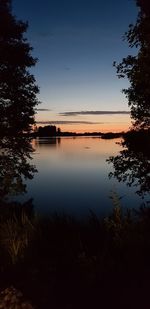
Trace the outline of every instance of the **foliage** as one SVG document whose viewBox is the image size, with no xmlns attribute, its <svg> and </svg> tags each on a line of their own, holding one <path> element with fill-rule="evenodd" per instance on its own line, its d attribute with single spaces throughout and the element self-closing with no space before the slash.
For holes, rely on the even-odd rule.
<svg viewBox="0 0 150 309">
<path fill-rule="evenodd" d="M 13 285 L 20 288 L 23 293 L 27 298 L 31 299 L 36 308 L 85 308 L 92 308 L 92 303 L 96 307 L 103 304 L 108 308 L 116 303 L 116 289 L 122 304 L 122 297 L 126 294 L 125 301 L 133 301 L 134 307 L 138 302 L 137 290 L 140 285 L 140 293 L 142 300 L 142 305 L 145 299 L 144 294 L 149 278 L 150 267 L 149 263 L 150 255 L 150 212 L 147 207 L 143 207 L 133 216 L 134 212 L 123 212 L 120 202 L 120 198 L 114 193 L 111 195 L 114 204 L 114 208 L 112 214 L 104 220 L 91 213 L 89 220 L 81 222 L 67 216 L 57 214 L 48 218 L 39 217 L 38 224 L 29 216 L 29 222 L 22 218 L 21 211 L 19 216 L 15 212 L 15 217 L 18 221 L 18 228 L 21 224 L 21 234 L 25 230 L 25 224 L 22 222 L 26 222 L 26 228 L 30 230 L 30 224 L 31 222 L 31 240 L 30 245 L 24 247 L 15 261 L 16 264 L 11 265 L 7 268 L 2 268 L 4 262 L 1 257 L 4 246 L 0 243 L 1 247 L 0 264 L 1 285 L 3 289 L 7 286 Z M 117 304 L 120 301 L 117 295 Z M 123 308 L 127 308 L 126 302 Z M 21 255 L 25 258 L 20 260 Z M 9 294 L 11 298 L 8 290 L 5 294 Z M 13 237 L 9 234 L 10 239 Z M 34 230 L 34 238 L 32 236 Z M 102 291 L 100 296 L 99 291 Z"/>
<path fill-rule="evenodd" d="M 36 133 L 37 133 L 37 136 L 45 137 L 50 136 L 56 136 L 56 126 L 52 125 L 48 125 L 48 126 L 41 127 L 41 126 L 39 127 Z"/>
<path fill-rule="evenodd" d="M 25 179 L 32 179 L 33 175 L 36 170 L 34 166 L 30 164 L 31 154 L 33 151 L 30 141 L 27 137 L 10 137 L 6 137 L 1 139 L 0 144 L 0 204 L 5 197 L 6 200 L 7 195 L 15 195 L 26 192 L 26 185 L 24 182 Z"/>
<path fill-rule="evenodd" d="M 7 219 L 5 218 L 1 219 L 0 226 L 0 241 L 3 246 L 8 253 L 11 259 L 12 264 L 15 264 L 18 260 L 24 256 L 24 252 L 25 250 L 29 245 L 29 243 L 33 234 L 34 228 L 33 221 L 32 223 L 24 209 L 22 208 L 19 216 L 18 216 L 14 213 Z"/>
<path fill-rule="evenodd" d="M 137 48 L 138 52 L 136 56 L 130 55 L 123 59 L 120 64 L 113 63 L 117 70 L 117 74 L 119 78 L 127 77 L 130 83 L 130 87 L 127 89 L 122 89 L 128 100 L 128 104 L 131 109 L 131 116 L 134 121 L 134 125 L 138 128 L 150 128 L 150 65 L 150 12 L 148 0 L 138 0 L 137 3 L 139 10 L 138 16 L 135 25 L 129 25 L 129 30 L 125 34 L 125 39 L 128 43 L 130 48 Z"/>
<path fill-rule="evenodd" d="M 23 296 L 23 294 L 19 291 L 15 289 L 15 288 L 11 286 L 12 287 L 7 288 L 0 293 L 0 308 L 3 309 L 33 309 L 32 305 L 29 303 L 24 301 Z"/>
<path fill-rule="evenodd" d="M 34 166 L 30 164 L 31 154 L 33 150 L 29 138 L 24 136 L 8 136 L 1 138 L 0 143 L 0 247 L 0 251 L 5 252 L 4 255 L 8 256 L 12 264 L 16 264 L 24 255 L 24 253 L 29 245 L 33 235 L 34 229 L 34 220 L 31 220 L 32 199 L 23 204 L 15 201 L 15 196 L 22 193 L 26 193 L 26 184 L 23 182 L 27 179 L 32 179 L 35 171 L 36 171 Z M 30 211 L 26 211 L 30 209 Z"/>
<path fill-rule="evenodd" d="M 119 246 L 122 244 L 122 240 L 128 232 L 128 229 L 132 222 L 131 211 L 127 209 L 126 208 L 126 212 L 124 215 L 121 205 L 121 201 L 122 197 L 119 197 L 116 192 L 111 192 L 111 194 L 110 198 L 112 199 L 113 207 L 112 215 L 109 216 L 104 219 L 104 223 L 107 231 L 111 234 L 111 237 L 115 246 Z"/>
<path fill-rule="evenodd" d="M 108 175 L 111 177 L 116 177 L 119 182 L 121 181 L 125 182 L 129 186 L 133 186 L 137 187 L 137 192 L 140 196 L 144 196 L 145 194 L 149 194 L 150 190 L 150 150 L 149 146 L 150 132 L 147 130 L 138 132 L 134 131 L 131 131 L 126 134 L 122 143 L 121 144 L 123 148 L 117 156 L 113 156 L 108 159 L 108 163 L 112 163 L 114 170 Z"/>
<path fill-rule="evenodd" d="M 12 135 L 10 136 L 17 135 L 23 132 L 29 132 L 34 122 L 35 106 L 39 103 L 36 96 L 39 90 L 35 82 L 35 78 L 30 72 L 30 68 L 35 65 L 37 60 L 31 56 L 32 48 L 24 37 L 24 34 L 27 30 L 28 24 L 21 21 L 16 20 L 16 17 L 12 15 L 11 5 L 11 1 L 7 0 L 0 0 L 0 21 L 1 25 L 0 30 L 0 136 Z"/>
</svg>

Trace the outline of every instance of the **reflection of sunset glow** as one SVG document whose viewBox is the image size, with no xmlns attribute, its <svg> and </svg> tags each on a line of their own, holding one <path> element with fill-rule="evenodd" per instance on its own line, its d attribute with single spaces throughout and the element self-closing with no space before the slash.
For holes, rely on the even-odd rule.
<svg viewBox="0 0 150 309">
<path fill-rule="evenodd" d="M 108 140 L 102 139 L 98 137 L 75 137 L 73 138 L 62 138 L 61 141 L 61 147 L 62 149 L 73 153 L 84 152 L 86 151 L 87 154 L 90 153 L 90 149 L 92 149 L 92 152 L 102 155 L 106 155 L 110 153 L 110 152 L 113 153 L 119 150 L 120 148 L 120 146 L 115 142 L 119 143 L 121 140 L 120 138 L 111 140 Z M 89 149 L 89 153 L 88 151 Z"/>
<path fill-rule="evenodd" d="M 60 158 L 71 156 L 78 158 L 78 156 L 84 158 L 85 160 L 91 158 L 94 156 L 95 160 L 100 158 L 109 156 L 111 152 L 112 156 L 113 155 L 117 154 L 120 149 L 120 145 L 119 144 L 121 140 L 121 138 L 111 139 L 113 140 L 102 139 L 98 137 L 67 137 L 57 138 L 53 138 L 47 139 L 47 144 L 45 143 L 46 139 L 43 139 L 43 143 L 40 143 L 42 139 L 38 138 L 32 140 L 32 145 L 35 150 L 36 150 L 35 154 L 40 152 L 40 158 L 43 158 L 44 160 L 48 160 L 53 158 L 54 162 L 58 160 Z"/>
<path fill-rule="evenodd" d="M 108 211 L 108 207 L 112 212 L 112 202 L 109 197 L 112 190 L 120 194 L 117 196 L 124 196 L 127 202 L 127 206 L 134 205 L 130 193 L 133 192 L 131 189 L 129 194 L 129 188 L 124 188 L 113 179 L 109 179 L 108 175 L 112 170 L 112 166 L 106 161 L 109 157 L 118 155 L 122 148 L 119 144 L 121 142 L 121 138 L 104 140 L 99 137 L 87 137 L 83 136 L 79 137 L 36 138 L 34 141 L 35 152 L 33 154 L 33 161 L 38 171 L 34 179 L 28 186 L 30 192 L 34 198 L 34 202 L 39 211 L 48 213 L 51 212 L 59 212 L 71 214 L 87 214 L 89 217 L 89 212 L 90 208 L 95 213 Z M 135 198 L 135 194 L 132 194 L 133 198 Z M 137 201 L 134 204 L 136 205 Z"/>
</svg>

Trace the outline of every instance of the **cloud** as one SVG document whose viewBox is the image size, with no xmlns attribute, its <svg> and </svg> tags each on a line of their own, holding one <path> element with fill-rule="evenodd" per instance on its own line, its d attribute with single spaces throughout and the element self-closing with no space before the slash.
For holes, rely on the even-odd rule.
<svg viewBox="0 0 150 309">
<path fill-rule="evenodd" d="M 130 114 L 130 112 L 128 111 L 74 111 L 72 112 L 63 112 L 59 113 L 59 115 L 64 116 L 70 116 L 85 115 L 123 115 Z"/>
<path fill-rule="evenodd" d="M 40 111 L 52 111 L 50 109 L 44 108 L 40 108 L 42 109 L 38 108 L 35 110 Z"/>
<path fill-rule="evenodd" d="M 44 39 L 47 38 L 55 36 L 54 35 L 54 33 L 49 31 L 47 31 L 43 32 L 45 31 L 41 32 L 43 31 L 36 33 L 36 36 Z"/>
<path fill-rule="evenodd" d="M 49 125 L 55 125 L 53 124 L 58 125 L 65 125 L 63 124 L 67 125 L 80 124 L 92 124 L 90 125 L 97 124 L 103 124 L 102 122 L 98 122 L 82 121 L 65 121 L 58 120 L 54 121 L 39 121 L 35 122 L 38 124 Z"/>
<path fill-rule="evenodd" d="M 71 69 L 71 67 L 69 67 L 65 66 L 64 69 L 66 71 L 70 71 Z"/>
</svg>

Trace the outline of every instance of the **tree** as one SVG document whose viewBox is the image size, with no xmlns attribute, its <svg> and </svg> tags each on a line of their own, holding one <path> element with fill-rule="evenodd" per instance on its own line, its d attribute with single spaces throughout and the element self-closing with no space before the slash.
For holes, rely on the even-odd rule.
<svg viewBox="0 0 150 309">
<path fill-rule="evenodd" d="M 134 121 L 133 124 L 136 128 L 150 128 L 150 11 L 149 0 L 137 0 L 136 3 L 139 8 L 139 13 L 135 25 L 129 25 L 129 30 L 125 34 L 125 38 L 131 48 L 137 48 L 138 52 L 136 56 L 130 55 L 123 59 L 120 64 L 113 63 L 117 70 L 117 74 L 119 78 L 127 77 L 130 83 L 129 89 L 122 89 L 128 100 L 128 104 L 131 109 L 131 116 Z"/>
<path fill-rule="evenodd" d="M 27 30 L 28 24 L 17 20 L 15 16 L 13 16 L 11 6 L 11 0 L 0 0 L 0 71 L 0 134 L 4 136 L 7 135 L 17 135 L 23 132 L 28 133 L 34 123 L 35 106 L 39 103 L 36 96 L 39 91 L 38 87 L 36 84 L 34 76 L 30 73 L 29 69 L 36 64 L 37 59 L 33 58 L 31 54 L 32 48 L 24 37 L 24 34 Z"/>
<path fill-rule="evenodd" d="M 114 177 L 120 182 L 124 182 L 130 187 L 137 187 L 136 193 L 143 197 L 147 195 L 148 196 L 150 192 L 150 155 L 149 140 L 150 136 L 148 130 L 142 131 L 143 130 L 138 131 L 130 131 L 124 135 L 124 139 L 121 143 L 122 148 L 120 152 L 117 156 L 113 156 L 108 159 L 107 162 L 113 164 L 114 171 L 109 174 L 109 178 Z"/>
<path fill-rule="evenodd" d="M 42 137 L 52 136 L 56 136 L 56 126 L 52 125 L 48 125 L 48 126 L 41 127 L 41 126 L 38 128 L 37 133 L 38 136 L 44 136 Z"/>
<path fill-rule="evenodd" d="M 32 146 L 28 137 L 16 136 L 9 136 L 0 139 L 0 206 L 9 198 L 16 195 L 21 194 L 26 192 L 26 186 L 25 179 L 32 179 L 36 170 L 35 166 L 30 163 L 31 158 L 32 160 L 31 154 L 33 151 Z"/>
</svg>

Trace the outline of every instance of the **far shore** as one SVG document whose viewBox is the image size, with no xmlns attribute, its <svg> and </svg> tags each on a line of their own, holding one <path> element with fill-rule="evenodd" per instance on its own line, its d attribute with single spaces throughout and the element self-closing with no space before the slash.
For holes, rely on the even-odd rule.
<svg viewBox="0 0 150 309">
<path fill-rule="evenodd" d="M 125 133 L 123 132 L 119 132 L 115 133 L 111 132 L 106 133 L 98 132 L 90 132 L 92 133 L 88 132 L 83 133 L 69 132 L 60 132 L 54 135 L 41 135 L 37 133 L 31 133 L 30 137 L 31 136 L 35 138 L 38 137 L 44 138 L 61 137 L 71 137 L 90 136 L 88 137 L 92 136 L 95 137 L 93 136 L 99 137 L 105 139 L 110 139 L 123 137 Z"/>
</svg>

